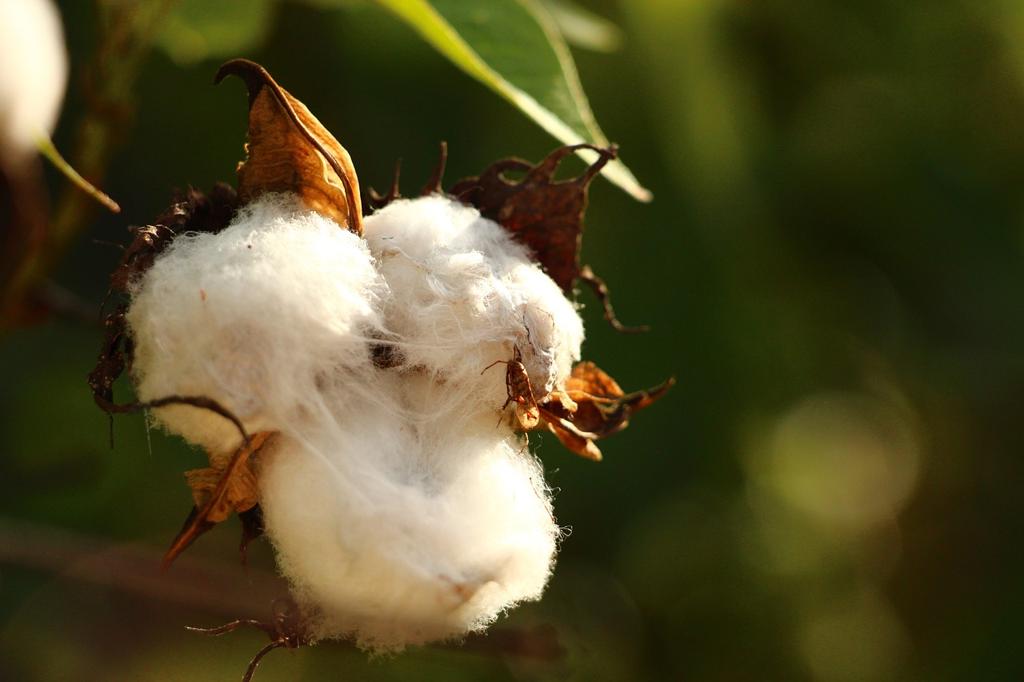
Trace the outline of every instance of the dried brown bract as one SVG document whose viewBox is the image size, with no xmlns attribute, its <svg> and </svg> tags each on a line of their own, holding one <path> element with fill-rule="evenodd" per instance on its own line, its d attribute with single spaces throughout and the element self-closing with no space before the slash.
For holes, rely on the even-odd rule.
<svg viewBox="0 0 1024 682">
<path fill-rule="evenodd" d="M 563 390 L 553 392 L 540 401 L 539 406 L 542 415 L 552 431 L 564 445 L 577 454 L 592 459 L 600 460 L 601 454 L 593 441 L 613 434 L 626 428 L 632 415 L 662 397 L 675 384 L 675 379 L 671 378 L 653 388 L 625 394 L 616 381 L 592 362 L 587 361 L 576 364 Z"/>
<path fill-rule="evenodd" d="M 248 60 L 236 59 L 223 64 L 215 76 L 216 84 L 229 75 L 235 75 L 245 81 L 249 94 L 249 118 L 247 159 L 238 165 L 239 195 L 242 201 L 248 201 L 265 192 L 289 192 L 297 194 L 309 208 L 333 220 L 358 235 L 362 234 L 362 210 L 358 180 L 350 155 L 305 106 L 278 84 L 262 66 Z"/>
<path fill-rule="evenodd" d="M 273 432 L 261 432 L 246 438 L 223 469 L 212 467 L 188 471 L 185 475 L 192 492 L 195 505 L 181 530 L 164 556 L 163 564 L 165 568 L 201 535 L 217 524 L 225 520 L 233 513 L 241 514 L 252 509 L 258 504 L 259 498 L 257 479 L 251 465 L 251 459 L 272 440 Z M 253 532 L 253 528 L 243 528 L 242 556 L 248 543 L 246 536 Z"/>
<path fill-rule="evenodd" d="M 645 327 L 626 327 L 619 322 L 612 307 L 607 286 L 589 267 L 580 265 L 583 220 L 588 198 L 588 187 L 604 166 L 617 156 L 617 147 L 601 148 L 586 143 L 558 148 L 536 166 L 517 158 L 504 159 L 491 165 L 479 176 L 461 180 L 449 189 L 449 193 L 459 200 L 479 209 L 482 215 L 502 225 L 512 236 L 530 249 L 538 263 L 564 292 L 571 293 L 578 278 L 587 283 L 602 302 L 606 319 L 616 330 L 624 332 L 645 331 Z M 577 177 L 560 181 L 553 179 L 562 159 L 585 148 L 598 153 L 598 159 Z M 524 176 L 518 180 L 511 179 L 508 173 L 520 173 Z"/>
<path fill-rule="evenodd" d="M 508 398 L 502 409 L 515 402 L 515 416 L 517 428 L 522 431 L 532 430 L 543 425 L 554 434 L 572 452 L 585 458 L 600 462 L 602 454 L 594 442 L 624 429 L 635 412 L 648 406 L 663 396 L 676 383 L 673 377 L 655 387 L 626 394 L 612 377 L 589 361 L 578 363 L 562 389 L 555 390 L 538 400 L 535 396 L 518 348 L 514 349 L 513 360 L 495 362 L 507 364 L 506 383 Z"/>
</svg>

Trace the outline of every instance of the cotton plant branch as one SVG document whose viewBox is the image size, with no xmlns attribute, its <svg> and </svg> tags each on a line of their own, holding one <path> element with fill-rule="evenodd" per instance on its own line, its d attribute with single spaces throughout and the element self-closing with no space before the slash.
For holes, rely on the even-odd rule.
<svg viewBox="0 0 1024 682">
<path fill-rule="evenodd" d="M 161 549 L 136 543 L 120 543 L 51 526 L 0 516 L 0 566 L 12 566 L 82 583 L 97 585 L 149 601 L 166 603 L 207 612 L 214 618 L 238 618 L 240 614 L 251 614 L 244 619 L 259 624 L 268 604 L 287 591 L 287 583 L 277 575 L 252 567 L 247 569 L 244 580 L 240 580 L 237 565 L 193 556 L 183 556 L 177 561 L 173 572 L 161 571 Z M 554 625 L 543 625 L 532 628 L 497 627 L 488 634 L 471 635 L 460 645 L 439 644 L 436 648 L 554 662 L 566 654 Z"/>
<path fill-rule="evenodd" d="M 41 524 L 0 517 L 0 565 L 21 567 L 86 583 L 101 585 L 153 601 L 161 601 L 203 610 L 220 617 L 237 617 L 241 614 L 259 615 L 260 600 L 284 593 L 287 588 L 283 580 L 270 573 L 254 568 L 248 570 L 244 580 L 240 580 L 237 564 L 216 562 L 192 556 L 181 557 L 174 572 L 161 571 L 161 550 L 136 543 L 118 543 Z"/>
</svg>

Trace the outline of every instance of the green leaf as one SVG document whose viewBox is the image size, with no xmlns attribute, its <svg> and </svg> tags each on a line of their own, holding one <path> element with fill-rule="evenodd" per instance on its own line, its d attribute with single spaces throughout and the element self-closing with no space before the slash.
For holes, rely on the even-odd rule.
<svg viewBox="0 0 1024 682">
<path fill-rule="evenodd" d="M 606 147 L 608 141 L 596 123 L 585 96 L 569 50 L 547 11 L 534 0 L 489 0 L 485 2 L 461 0 L 377 0 L 410 25 L 430 44 L 465 72 L 488 86 L 516 106 L 565 145 L 586 142 Z M 650 201 L 651 195 L 619 160 L 605 166 L 604 175 L 640 201 Z M 597 156 L 592 152 L 581 152 L 580 156 L 592 162 Z"/>
<path fill-rule="evenodd" d="M 165 51 L 177 63 L 187 65 L 196 63 L 205 59 L 221 59 L 247 53 L 261 44 L 269 32 L 274 4 L 274 0 L 178 0 L 169 13 L 162 29 L 156 39 L 156 45 Z"/>
</svg>

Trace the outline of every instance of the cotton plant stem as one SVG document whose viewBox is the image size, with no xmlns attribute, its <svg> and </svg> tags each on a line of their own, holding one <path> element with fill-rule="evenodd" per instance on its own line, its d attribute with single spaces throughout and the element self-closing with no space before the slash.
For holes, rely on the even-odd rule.
<svg viewBox="0 0 1024 682">
<path fill-rule="evenodd" d="M 37 147 L 41 154 L 55 166 L 70 182 L 107 209 L 114 213 L 120 213 L 121 209 L 118 203 L 79 174 L 77 170 L 68 163 L 56 148 L 52 141 L 47 136 L 41 136 L 36 140 Z"/>
</svg>

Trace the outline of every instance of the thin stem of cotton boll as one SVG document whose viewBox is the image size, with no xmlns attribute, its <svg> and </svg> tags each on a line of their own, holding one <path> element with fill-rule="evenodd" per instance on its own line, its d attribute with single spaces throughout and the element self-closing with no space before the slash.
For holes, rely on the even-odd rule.
<svg viewBox="0 0 1024 682">
<path fill-rule="evenodd" d="M 36 145 L 41 154 L 48 160 L 73 184 L 113 213 L 120 213 L 121 209 L 118 203 L 79 174 L 66 160 L 56 148 L 48 136 L 40 135 L 36 139 Z"/>
<path fill-rule="evenodd" d="M 241 682 L 251 682 L 263 658 L 269 653 L 275 649 L 285 647 L 284 643 L 277 641 L 272 641 L 258 651 L 248 665 Z"/>
<path fill-rule="evenodd" d="M 236 619 L 220 626 L 211 627 L 207 628 L 195 626 L 185 626 L 186 631 L 213 636 L 218 636 L 232 632 L 243 626 L 247 626 L 266 631 L 265 625 L 260 621 L 253 619 Z"/>
</svg>

